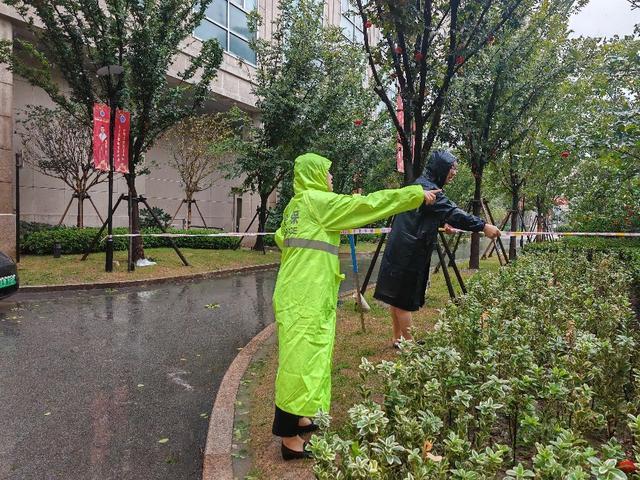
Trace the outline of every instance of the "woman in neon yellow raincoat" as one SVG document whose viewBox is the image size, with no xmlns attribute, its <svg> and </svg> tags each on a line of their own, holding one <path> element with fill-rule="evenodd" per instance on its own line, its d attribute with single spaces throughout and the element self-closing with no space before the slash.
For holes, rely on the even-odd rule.
<svg viewBox="0 0 640 480">
<path fill-rule="evenodd" d="M 313 431 L 316 427 L 308 418 L 320 411 L 329 412 L 331 393 L 331 365 L 334 341 L 337 299 L 339 286 L 344 277 L 340 272 L 338 253 L 341 230 L 359 227 L 394 214 L 419 207 L 424 202 L 431 204 L 435 201 L 435 192 L 424 192 L 420 184 L 393 190 L 384 190 L 365 196 L 338 195 L 331 192 L 330 160 L 308 152 L 296 159 L 294 169 L 294 195 L 284 211 L 282 224 L 274 239 L 282 251 L 281 264 L 277 279 L 273 300 L 279 343 L 279 366 L 276 380 L 275 397 L 276 411 L 272 433 L 283 438 L 282 453 L 284 459 L 302 458 L 310 456 L 299 433 Z"/>
</svg>

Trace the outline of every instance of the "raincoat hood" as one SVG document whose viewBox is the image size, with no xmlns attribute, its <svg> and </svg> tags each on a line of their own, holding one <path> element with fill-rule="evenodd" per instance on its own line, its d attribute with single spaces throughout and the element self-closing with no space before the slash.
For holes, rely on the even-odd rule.
<svg viewBox="0 0 640 480">
<path fill-rule="evenodd" d="M 455 156 L 448 152 L 443 150 L 437 150 L 430 155 L 424 170 L 422 176 L 431 181 L 441 188 L 444 186 L 446 179 L 451 168 L 457 160 Z"/>
<path fill-rule="evenodd" d="M 331 161 L 324 157 L 313 153 L 306 153 L 296 158 L 294 165 L 294 193 L 297 194 L 307 190 L 317 190 L 325 192 L 329 191 L 327 180 L 327 175 L 331 165 Z"/>
</svg>

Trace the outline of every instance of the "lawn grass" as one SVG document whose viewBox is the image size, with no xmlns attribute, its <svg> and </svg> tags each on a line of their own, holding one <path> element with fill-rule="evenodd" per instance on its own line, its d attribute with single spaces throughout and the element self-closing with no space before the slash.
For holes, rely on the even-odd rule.
<svg viewBox="0 0 640 480">
<path fill-rule="evenodd" d="M 347 411 L 359 399 L 358 388 L 359 384 L 358 367 L 362 357 L 367 357 L 370 361 L 393 360 L 396 354 L 391 344 L 392 328 L 387 306 L 373 299 L 369 293 L 366 298 L 372 309 L 366 316 L 367 333 L 360 332 L 360 316 L 354 309 L 354 301 L 347 297 L 338 309 L 336 339 L 333 362 L 331 415 L 333 419 L 332 428 L 339 429 L 347 419 Z M 279 440 L 271 435 L 275 376 L 277 365 L 277 346 L 272 342 L 263 360 L 250 369 L 244 383 L 251 401 L 250 410 L 249 445 L 252 457 L 251 479 L 312 479 L 312 461 L 283 462 L 279 455 Z M 438 317 L 440 309 L 448 303 L 449 297 L 443 275 L 439 273 L 432 276 L 426 304 L 414 317 L 415 334 L 431 328 Z M 499 267 L 497 260 L 493 258 L 481 262 L 481 274 L 498 271 Z M 473 271 L 463 270 L 462 275 L 466 279 L 473 275 Z M 381 400 L 378 394 L 375 400 Z"/>
<path fill-rule="evenodd" d="M 172 248 L 158 248 L 145 250 L 146 257 L 156 261 L 157 265 L 137 268 L 132 272 L 127 272 L 127 251 L 114 251 L 114 270 L 110 273 L 104 272 L 105 258 L 104 253 L 93 253 L 84 261 L 80 261 L 81 255 L 64 255 L 57 259 L 50 256 L 37 256 L 33 255 L 21 256 L 19 267 L 20 285 L 50 285 L 112 282 L 173 277 L 253 265 L 261 265 L 279 262 L 280 256 L 279 251 L 267 250 L 266 254 L 245 249 L 228 250 L 180 249 L 191 266 L 184 266 Z"/>
<path fill-rule="evenodd" d="M 105 253 L 93 253 L 84 261 L 80 261 L 81 255 L 64 255 L 56 259 L 49 255 L 22 255 L 18 265 L 21 286 L 46 285 L 61 285 L 126 281 L 176 277 L 228 269 L 276 263 L 281 259 L 278 249 L 268 249 L 265 254 L 244 248 L 236 250 L 180 249 L 191 266 L 184 266 L 172 248 L 149 248 L 144 250 L 147 257 L 156 261 L 157 265 L 138 268 L 133 272 L 127 272 L 127 251 L 114 251 L 114 268 L 112 273 L 105 272 Z M 377 244 L 362 242 L 357 245 L 357 253 L 365 253 L 374 251 Z M 348 255 L 350 245 L 341 245 L 340 250 L 341 254 Z"/>
</svg>

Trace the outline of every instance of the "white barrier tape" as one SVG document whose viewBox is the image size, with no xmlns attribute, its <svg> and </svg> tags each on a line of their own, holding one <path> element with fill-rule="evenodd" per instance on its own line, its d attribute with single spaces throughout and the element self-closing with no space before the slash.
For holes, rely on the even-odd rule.
<svg viewBox="0 0 640 480">
<path fill-rule="evenodd" d="M 603 237 L 640 237 L 640 233 L 614 232 L 566 232 L 538 231 L 529 232 L 525 231 L 500 231 L 501 237 L 519 237 L 524 236 L 531 237 L 540 235 L 557 236 L 563 236 L 567 237 L 574 236 Z M 462 233 L 467 234 L 472 232 L 456 229 L 451 229 L 452 233 L 455 234 Z M 444 228 L 439 230 L 444 232 Z"/>
<path fill-rule="evenodd" d="M 249 232 L 245 233 L 233 232 L 223 232 L 225 233 L 205 234 L 183 234 L 169 233 L 147 234 L 119 234 L 111 235 L 112 238 L 121 237 L 155 237 L 170 238 L 193 237 L 233 237 L 256 236 L 261 236 L 274 235 L 274 232 Z M 100 241 L 103 241 L 110 237 L 107 235 Z"/>
<path fill-rule="evenodd" d="M 614 232 L 560 232 L 542 231 L 538 232 L 518 231 L 501 231 L 501 237 L 519 237 L 521 236 L 532 237 L 540 235 L 557 236 L 567 236 L 612 237 L 625 237 L 640 238 L 640 233 Z M 235 232 L 223 232 L 225 233 L 203 234 L 183 234 L 169 233 L 147 234 L 122 234 L 112 235 L 112 238 L 121 237 L 150 237 L 173 238 L 198 237 L 252 237 L 274 235 L 274 232 L 249 232 L 245 233 Z M 341 230 L 341 234 L 349 235 L 364 234 L 373 234 L 377 235 L 390 233 L 391 228 L 360 228 L 360 229 Z M 469 234 L 474 232 L 456 229 L 451 229 L 451 234 Z M 445 232 L 442 228 L 438 231 Z M 103 242 L 108 236 L 102 239 Z"/>
</svg>

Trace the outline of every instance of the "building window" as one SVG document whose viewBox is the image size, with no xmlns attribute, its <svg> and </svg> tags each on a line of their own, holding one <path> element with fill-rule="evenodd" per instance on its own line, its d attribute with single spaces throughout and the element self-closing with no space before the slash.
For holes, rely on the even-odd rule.
<svg viewBox="0 0 640 480">
<path fill-rule="evenodd" d="M 346 38 L 355 43 L 364 43 L 364 36 L 361 18 L 358 13 L 351 8 L 349 0 L 341 0 L 341 26 L 343 33 L 346 37 Z M 367 3 L 365 0 L 363 4 Z"/>
<path fill-rule="evenodd" d="M 248 13 L 255 9 L 257 5 L 257 0 L 214 0 L 205 11 L 205 17 L 199 27 L 195 29 L 194 36 L 201 40 L 217 39 L 222 48 L 226 51 L 254 65 L 256 64 L 256 54 L 248 43 L 256 36 L 248 29 Z"/>
</svg>

